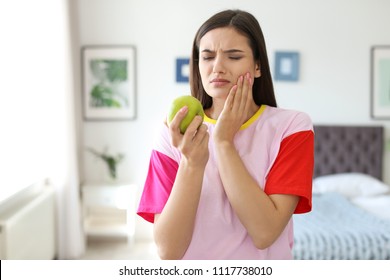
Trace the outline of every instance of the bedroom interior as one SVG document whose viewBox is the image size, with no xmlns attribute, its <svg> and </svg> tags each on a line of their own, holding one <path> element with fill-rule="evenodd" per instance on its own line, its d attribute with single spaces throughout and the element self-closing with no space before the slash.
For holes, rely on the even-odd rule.
<svg viewBox="0 0 390 280">
<path fill-rule="evenodd" d="M 332 126 L 318 125 L 314 127 L 315 133 L 315 161 L 313 187 L 313 208 L 310 213 L 301 215 L 294 215 L 294 259 L 340 260 L 379 259 L 390 259 L 390 215 L 388 210 L 390 203 L 390 187 L 383 182 L 383 155 L 384 139 L 382 126 Z"/>
<path fill-rule="evenodd" d="M 2 182 L 0 197 L 0 259 L 157 259 L 152 236 L 152 226 L 135 215 L 135 209 L 144 181 L 156 126 L 165 116 L 171 100 L 189 91 L 187 81 L 177 80 L 176 62 L 185 60 L 189 54 L 194 34 L 200 22 L 216 11 L 228 8 L 238 8 L 250 11 L 258 18 L 265 34 L 271 67 L 275 69 L 275 53 L 299 54 L 299 65 L 292 79 L 274 81 L 279 106 L 304 111 L 312 117 L 316 134 L 315 151 L 316 158 L 313 182 L 313 212 L 294 216 L 296 234 L 294 251 L 295 259 L 390 259 L 390 112 L 390 97 L 376 91 L 378 75 L 374 73 L 373 47 L 385 47 L 384 61 L 390 61 L 389 11 L 390 2 L 378 0 L 317 2 L 308 0 L 286 1 L 283 7 L 271 0 L 251 1 L 226 0 L 222 3 L 200 0 L 183 4 L 181 0 L 152 1 L 120 0 L 55 0 L 18 0 L 0 4 L 0 11 L 9 11 L 0 18 L 0 30 L 8 43 L 0 53 L 4 82 L 5 92 L 18 92 L 9 96 L 9 104 L 20 104 L 17 112 L 11 107 L 0 111 L 0 121 L 6 136 L 1 138 L 1 171 Z M 82 49 L 87 46 L 101 46 L 108 47 L 129 46 L 134 50 L 128 60 L 133 62 L 134 72 L 131 118 L 117 120 L 87 119 L 84 107 L 84 81 Z M 105 163 L 88 153 L 87 147 L 100 151 L 106 148 L 113 154 L 123 153 L 124 157 L 116 167 L 117 180 L 110 179 Z M 21 65 L 34 65 L 33 70 L 26 71 L 24 83 L 11 73 L 19 73 Z M 36 213 L 41 223 L 15 222 L 29 220 Z M 344 218 L 350 218 L 352 231 L 345 228 Z M 296 66 L 293 61 L 287 61 L 287 73 Z M 44 237 L 41 243 L 29 233 Z M 86 201 L 97 208 L 86 209 Z M 94 185 L 99 186 L 91 192 L 87 191 Z"/>
</svg>

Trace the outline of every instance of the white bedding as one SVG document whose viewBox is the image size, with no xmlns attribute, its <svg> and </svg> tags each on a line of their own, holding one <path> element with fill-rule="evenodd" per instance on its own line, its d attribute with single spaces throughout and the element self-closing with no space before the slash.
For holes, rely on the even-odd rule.
<svg viewBox="0 0 390 280">
<path fill-rule="evenodd" d="M 340 173 L 338 174 L 334 174 L 318 177 L 313 180 L 313 194 L 322 194 L 332 192 L 338 193 L 349 199 L 353 204 L 365 210 L 382 218 L 390 219 L 390 186 L 383 182 L 369 175 L 361 173 Z"/>
<path fill-rule="evenodd" d="M 350 199 L 360 197 L 370 197 L 387 194 L 390 194 L 390 186 L 379 180 L 369 175 L 361 173 L 341 173 L 337 174 L 333 174 L 318 177 L 313 180 L 313 193 L 322 194 L 320 193 L 335 192 L 341 194 L 346 197 Z"/>
<path fill-rule="evenodd" d="M 321 194 L 313 194 L 313 208 L 310 213 L 304 214 L 294 215 L 294 244 L 293 251 L 295 259 L 316 259 L 320 260 L 327 259 L 339 260 L 346 259 L 354 260 L 363 259 L 390 259 L 390 220 L 382 219 L 356 206 L 345 197 L 338 193 L 332 192 Z"/>
<path fill-rule="evenodd" d="M 379 196 L 364 197 L 364 196 L 351 199 L 351 202 L 355 205 L 373 214 L 385 219 L 390 219 L 390 195 L 377 195 Z"/>
<path fill-rule="evenodd" d="M 318 177 L 313 180 L 313 207 L 311 212 L 306 214 L 294 215 L 294 246 L 293 250 L 295 259 L 390 259 L 390 186 L 372 176 L 360 173 L 342 173 Z"/>
</svg>

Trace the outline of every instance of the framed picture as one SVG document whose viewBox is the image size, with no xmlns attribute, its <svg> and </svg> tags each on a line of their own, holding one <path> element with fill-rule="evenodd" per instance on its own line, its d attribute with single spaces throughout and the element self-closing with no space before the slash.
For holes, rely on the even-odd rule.
<svg viewBox="0 0 390 280">
<path fill-rule="evenodd" d="M 176 61 L 176 82 L 179 83 L 188 83 L 189 81 L 189 69 L 190 59 L 188 58 L 177 58 Z"/>
<path fill-rule="evenodd" d="M 390 119 L 390 46 L 375 46 L 371 48 L 371 114 L 372 118 L 377 119 Z"/>
<path fill-rule="evenodd" d="M 275 52 L 275 75 L 274 77 L 276 81 L 298 81 L 299 75 L 299 53 L 297 52 L 284 52 L 279 51 Z"/>
<path fill-rule="evenodd" d="M 135 47 L 131 46 L 86 46 L 82 48 L 83 100 L 84 118 L 87 120 L 133 120 L 136 116 L 136 97 L 135 52 Z"/>
</svg>

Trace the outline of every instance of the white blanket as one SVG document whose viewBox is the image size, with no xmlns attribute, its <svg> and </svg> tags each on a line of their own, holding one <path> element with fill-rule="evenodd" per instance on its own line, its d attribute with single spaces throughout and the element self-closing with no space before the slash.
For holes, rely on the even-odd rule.
<svg viewBox="0 0 390 280">
<path fill-rule="evenodd" d="M 352 260 L 359 259 L 390 259 L 390 221 L 378 217 L 354 205 L 341 195 L 336 193 L 326 193 L 319 195 L 313 195 L 313 207 L 312 212 L 305 214 L 294 215 L 294 244 L 293 251 L 295 259 L 337 259 L 335 260 L 348 259 Z"/>
<path fill-rule="evenodd" d="M 366 197 L 364 196 L 351 199 L 351 202 L 359 207 L 380 217 L 386 219 L 390 219 L 390 195 L 379 195 L 377 196 L 372 196 Z"/>
</svg>

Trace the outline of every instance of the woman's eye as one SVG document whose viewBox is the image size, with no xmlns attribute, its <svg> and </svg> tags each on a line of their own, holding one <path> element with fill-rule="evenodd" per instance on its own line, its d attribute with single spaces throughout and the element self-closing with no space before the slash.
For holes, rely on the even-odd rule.
<svg viewBox="0 0 390 280">
<path fill-rule="evenodd" d="M 203 61 L 204 59 L 205 61 L 213 59 L 213 57 L 211 56 L 206 56 L 208 57 L 203 57 Z"/>
<path fill-rule="evenodd" d="M 238 60 L 242 58 L 243 57 L 237 56 L 231 56 L 230 59 L 234 60 Z"/>
</svg>

